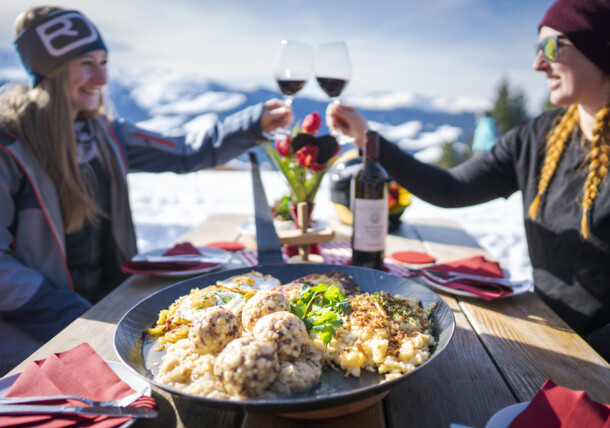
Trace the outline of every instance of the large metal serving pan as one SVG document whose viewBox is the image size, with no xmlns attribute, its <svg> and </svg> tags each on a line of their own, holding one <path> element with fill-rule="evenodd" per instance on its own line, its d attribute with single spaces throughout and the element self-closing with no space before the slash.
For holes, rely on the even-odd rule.
<svg viewBox="0 0 610 428">
<path fill-rule="evenodd" d="M 180 282 L 153 294 L 137 304 L 120 320 L 115 331 L 114 345 L 117 355 L 128 368 L 154 385 L 171 393 L 192 399 L 209 406 L 254 412 L 287 413 L 312 411 L 340 406 L 380 396 L 396 385 L 406 381 L 421 370 L 433 370 L 434 361 L 449 344 L 455 328 L 455 320 L 451 310 L 441 297 L 426 287 L 414 281 L 380 271 L 358 267 L 323 264 L 286 264 L 282 262 L 280 247 L 262 185 L 257 164 L 253 158 L 253 183 L 255 202 L 258 254 L 259 265 L 207 274 Z M 362 292 L 376 292 L 381 290 L 404 297 L 419 299 L 424 307 L 436 302 L 432 315 L 435 328 L 434 333 L 436 344 L 432 348 L 430 359 L 411 372 L 391 381 L 381 382 L 385 376 L 365 371 L 360 377 L 346 377 L 343 371 L 326 370 L 323 374 L 320 383 L 310 389 L 289 395 L 272 398 L 255 398 L 243 401 L 218 400 L 191 395 L 157 382 L 153 378 L 154 362 L 146 345 L 143 332 L 155 323 L 160 310 L 165 309 L 181 296 L 188 294 L 192 288 L 202 288 L 234 275 L 246 273 L 254 269 L 262 273 L 272 275 L 284 283 L 312 273 L 323 273 L 334 270 L 349 274 L 359 285 Z"/>
</svg>

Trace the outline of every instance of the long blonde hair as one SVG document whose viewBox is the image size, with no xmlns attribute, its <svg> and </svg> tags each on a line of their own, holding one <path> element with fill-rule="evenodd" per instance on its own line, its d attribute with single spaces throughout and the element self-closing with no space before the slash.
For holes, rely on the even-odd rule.
<svg viewBox="0 0 610 428">
<path fill-rule="evenodd" d="M 585 239 L 590 238 L 590 228 L 588 216 L 599 193 L 600 186 L 608 174 L 610 163 L 610 101 L 595 115 L 596 123 L 593 129 L 593 137 L 590 143 L 590 149 L 586 158 L 588 165 L 588 172 L 583 188 L 581 226 L 580 230 L 581 236 Z M 539 210 L 540 202 L 552 179 L 563 154 L 568 141 L 579 124 L 579 113 L 577 105 L 571 105 L 547 138 L 545 149 L 545 155 L 539 178 L 537 194 L 529 207 L 528 214 L 530 218 L 535 219 Z"/>
<path fill-rule="evenodd" d="M 0 98 L 0 124 L 16 133 L 22 142 L 34 155 L 44 171 L 57 187 L 65 231 L 69 233 L 80 230 L 87 223 L 95 223 L 103 213 L 94 199 L 78 167 L 76 143 L 74 132 L 73 114 L 68 87 L 68 68 L 66 64 L 45 78 L 34 88 L 19 86 Z M 37 19 L 59 9 L 55 7 L 36 7 L 22 13 L 15 22 L 15 36 Z M 104 104 L 100 102 L 100 108 L 94 112 L 87 112 L 88 117 L 94 117 L 102 113 Z"/>
</svg>

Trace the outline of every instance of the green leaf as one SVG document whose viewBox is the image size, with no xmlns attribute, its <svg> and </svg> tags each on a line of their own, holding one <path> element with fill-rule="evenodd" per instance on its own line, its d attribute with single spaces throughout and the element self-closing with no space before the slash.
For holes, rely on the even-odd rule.
<svg viewBox="0 0 610 428">
<path fill-rule="evenodd" d="M 321 283 L 311 288 L 314 292 L 324 293 L 328 289 L 329 285 L 322 283 Z"/>
<path fill-rule="evenodd" d="M 338 287 L 333 285 L 333 286 L 328 287 L 324 294 L 324 298 L 331 302 L 334 302 L 339 301 L 345 297 L 341 292 L 339 288 Z"/>
<path fill-rule="evenodd" d="M 295 304 L 291 304 L 291 312 L 295 315 L 302 319 L 304 318 L 305 314 L 306 304 L 302 302 Z"/>
</svg>

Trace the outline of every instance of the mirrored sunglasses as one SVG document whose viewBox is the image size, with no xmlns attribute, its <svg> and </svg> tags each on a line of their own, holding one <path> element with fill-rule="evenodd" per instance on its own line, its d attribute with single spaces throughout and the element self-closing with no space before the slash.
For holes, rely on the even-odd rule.
<svg viewBox="0 0 610 428">
<path fill-rule="evenodd" d="M 541 51 L 545 60 L 552 62 L 556 61 L 558 56 L 559 48 L 560 46 L 565 45 L 559 41 L 568 37 L 559 35 L 560 36 L 553 36 L 543 39 L 540 43 L 536 44 L 536 52 Z"/>
</svg>

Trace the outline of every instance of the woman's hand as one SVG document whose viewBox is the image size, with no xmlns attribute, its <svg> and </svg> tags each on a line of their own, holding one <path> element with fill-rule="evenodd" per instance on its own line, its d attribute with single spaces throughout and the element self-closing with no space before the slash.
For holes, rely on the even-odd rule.
<svg viewBox="0 0 610 428">
<path fill-rule="evenodd" d="M 359 111 L 352 107 L 340 104 L 329 104 L 326 111 L 326 122 L 329 128 L 338 130 L 347 135 L 355 139 L 354 144 L 361 148 L 363 147 L 368 126 L 366 119 L 364 117 Z"/>
<path fill-rule="evenodd" d="M 264 133 L 269 132 L 278 128 L 287 128 L 294 120 L 294 118 L 291 107 L 286 105 L 281 99 L 270 99 L 264 103 L 261 121 L 261 126 Z"/>
</svg>

